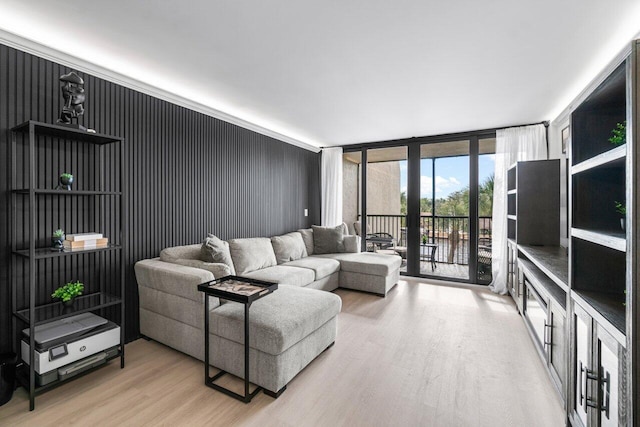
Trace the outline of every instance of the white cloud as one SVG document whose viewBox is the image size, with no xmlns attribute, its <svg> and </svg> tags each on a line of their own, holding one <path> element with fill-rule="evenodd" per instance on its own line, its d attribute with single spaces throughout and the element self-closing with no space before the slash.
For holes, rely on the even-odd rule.
<svg viewBox="0 0 640 427">
<path fill-rule="evenodd" d="M 437 195 L 445 193 L 447 194 L 462 186 L 459 180 L 454 177 L 447 178 L 440 176 L 436 176 L 435 181 L 435 190 Z M 421 197 L 425 197 L 430 198 L 432 194 L 432 184 L 433 182 L 431 176 L 421 176 Z"/>
</svg>

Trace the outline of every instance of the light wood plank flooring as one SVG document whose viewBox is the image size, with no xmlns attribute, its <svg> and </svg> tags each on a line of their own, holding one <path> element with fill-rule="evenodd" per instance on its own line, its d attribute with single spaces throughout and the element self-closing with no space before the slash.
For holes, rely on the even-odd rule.
<svg viewBox="0 0 640 427">
<path fill-rule="evenodd" d="M 345 290 L 336 291 L 343 301 L 336 344 L 321 355 L 295 378 L 281 397 L 275 400 L 261 393 L 247 406 L 203 385 L 203 370 L 201 362 L 154 342 L 139 340 L 127 345 L 127 367 L 123 370 L 115 363 L 38 397 L 35 412 L 29 412 L 27 395 L 23 389 L 17 390 L 11 402 L 0 408 L 0 425 L 46 426 L 51 425 L 177 425 L 327 426 L 564 426 L 563 408 L 514 306 L 508 297 L 499 296 L 480 286 L 432 284 L 412 279 L 401 280 L 386 298 Z"/>
</svg>

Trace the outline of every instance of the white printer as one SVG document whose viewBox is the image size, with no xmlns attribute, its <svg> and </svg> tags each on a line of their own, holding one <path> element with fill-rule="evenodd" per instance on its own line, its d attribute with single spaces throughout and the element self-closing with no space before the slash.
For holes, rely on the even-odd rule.
<svg viewBox="0 0 640 427">
<path fill-rule="evenodd" d="M 34 335 L 35 342 L 34 367 L 39 385 L 44 385 L 57 379 L 61 376 L 71 376 L 105 362 L 108 357 L 117 354 L 117 347 L 120 343 L 120 327 L 113 323 L 101 317 L 91 313 L 84 313 L 36 326 Z M 22 330 L 21 355 L 23 360 L 29 365 L 29 328 Z"/>
</svg>

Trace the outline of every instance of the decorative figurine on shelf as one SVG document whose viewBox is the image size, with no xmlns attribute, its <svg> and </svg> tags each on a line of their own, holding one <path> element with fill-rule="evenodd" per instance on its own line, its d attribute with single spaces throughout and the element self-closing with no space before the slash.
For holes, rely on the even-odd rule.
<svg viewBox="0 0 640 427">
<path fill-rule="evenodd" d="M 74 181 L 74 178 L 72 174 L 68 173 L 62 173 L 59 177 L 59 185 L 55 188 L 58 189 L 65 189 L 69 191 L 71 191 L 71 185 Z"/>
<path fill-rule="evenodd" d="M 59 79 L 62 84 L 61 89 L 64 102 L 60 116 L 57 122 L 64 125 L 71 126 L 78 129 L 86 130 L 86 128 L 78 124 L 77 120 L 79 116 L 83 115 L 84 111 L 83 104 L 85 100 L 84 80 L 73 71 L 69 73 L 62 75 Z M 73 119 L 75 119 L 76 123 L 72 123 Z"/>
<path fill-rule="evenodd" d="M 70 282 L 56 289 L 51 296 L 54 298 L 60 299 L 63 304 L 67 307 L 71 307 L 73 305 L 75 298 L 83 294 L 84 287 L 83 283 L 77 281 L 75 282 Z"/>
<path fill-rule="evenodd" d="M 59 250 L 63 250 L 63 242 L 65 237 L 65 233 L 62 229 L 58 229 L 53 232 L 52 237 L 52 247 L 55 249 Z"/>
</svg>

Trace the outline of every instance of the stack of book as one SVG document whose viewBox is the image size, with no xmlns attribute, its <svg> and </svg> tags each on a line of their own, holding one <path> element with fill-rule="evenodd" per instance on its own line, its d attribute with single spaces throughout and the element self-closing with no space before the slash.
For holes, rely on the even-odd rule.
<svg viewBox="0 0 640 427">
<path fill-rule="evenodd" d="M 67 234 L 64 243 L 65 250 L 83 250 L 101 248 L 108 246 L 108 238 L 103 237 L 102 233 L 95 233 L 89 233 Z"/>
</svg>

